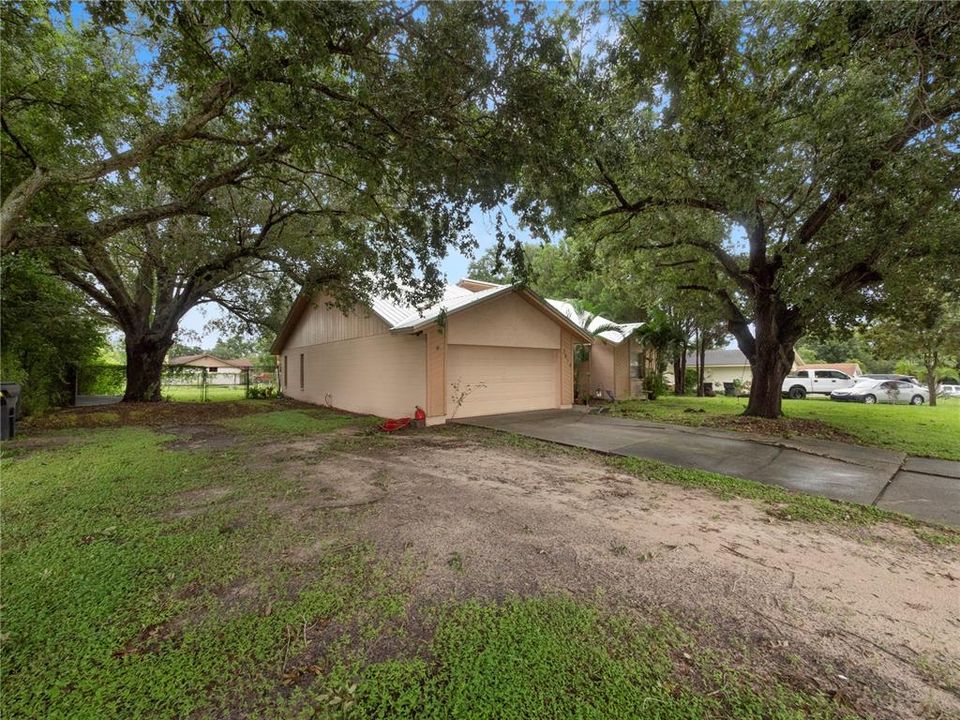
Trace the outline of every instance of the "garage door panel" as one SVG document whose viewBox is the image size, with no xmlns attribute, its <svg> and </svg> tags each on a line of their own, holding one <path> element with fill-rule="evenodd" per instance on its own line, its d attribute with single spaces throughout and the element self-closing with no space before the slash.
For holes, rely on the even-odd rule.
<svg viewBox="0 0 960 720">
<path fill-rule="evenodd" d="M 451 416 L 463 417 L 552 408 L 557 406 L 558 358 L 556 350 L 478 346 L 448 345 L 447 372 L 448 411 Z M 457 410 L 455 396 L 468 391 L 461 406 Z"/>
</svg>

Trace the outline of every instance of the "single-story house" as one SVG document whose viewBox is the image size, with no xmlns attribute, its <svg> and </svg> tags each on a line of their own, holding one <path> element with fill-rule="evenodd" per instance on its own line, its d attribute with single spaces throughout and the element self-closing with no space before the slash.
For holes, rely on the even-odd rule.
<svg viewBox="0 0 960 720">
<path fill-rule="evenodd" d="M 167 358 L 168 367 L 206 369 L 206 383 L 213 385 L 238 385 L 244 382 L 242 375 L 252 367 L 252 362 L 246 359 L 223 359 L 206 353 Z M 176 376 L 168 379 L 171 384 L 192 384 L 199 381 L 196 372 L 186 376 Z"/>
<path fill-rule="evenodd" d="M 183 367 L 204 368 L 210 373 L 239 374 L 252 367 L 251 361 L 244 359 L 225 359 L 204 353 L 191 355 L 172 357 L 167 360 L 167 365 L 174 367 Z"/>
<path fill-rule="evenodd" d="M 588 358 L 577 364 L 576 372 L 577 398 L 621 399 L 639 396 L 643 393 L 643 381 L 648 374 L 655 371 L 655 358 L 653 353 L 631 335 L 643 323 L 617 323 L 602 316 L 582 312 L 568 301 L 547 299 L 548 303 L 573 322 L 587 331 L 591 338 Z M 476 292 L 502 286 L 489 282 L 466 278 L 458 281 L 458 286 Z"/>
<path fill-rule="evenodd" d="M 749 362 L 744 354 L 737 348 L 722 349 L 705 351 L 704 358 L 704 381 L 713 383 L 715 390 L 719 392 L 723 390 L 723 383 L 738 383 L 742 386 L 748 387 L 752 380 L 752 373 Z M 697 357 L 695 353 L 687 356 L 686 363 L 688 369 L 697 368 Z M 791 370 L 796 371 L 802 364 L 802 360 L 797 356 Z"/>
<path fill-rule="evenodd" d="M 270 351 L 279 357 L 282 391 L 289 398 L 387 417 L 411 417 L 418 406 L 425 410 L 428 424 L 442 423 L 448 419 L 510 412 L 570 407 L 574 397 L 573 346 L 590 342 L 590 335 L 534 292 L 518 286 L 496 286 L 475 290 L 448 284 L 439 303 L 423 308 L 404 306 L 384 297 L 374 297 L 369 304 L 343 312 L 327 296 L 302 294 L 294 303 Z"/>
<path fill-rule="evenodd" d="M 588 358 L 581 363 L 578 375 L 578 384 L 581 398 L 586 396 L 611 400 L 639 396 L 643 391 L 643 380 L 655 367 L 653 354 L 631 335 L 643 323 L 630 323 L 618 324 L 600 315 L 590 315 L 586 320 L 586 329 L 593 337 Z M 566 301 L 548 300 L 555 307 L 575 322 L 583 320 L 575 307 Z"/>
<path fill-rule="evenodd" d="M 802 370 L 832 369 L 841 371 L 852 377 L 858 377 L 863 374 L 859 364 L 855 362 L 851 363 L 847 362 L 837 363 L 805 363 L 798 357 L 795 370 Z"/>
<path fill-rule="evenodd" d="M 713 383 L 716 390 L 722 390 L 723 384 L 738 381 L 746 387 L 752 380 L 752 372 L 746 356 L 737 348 L 718 349 L 705 351 L 704 365 L 705 369 L 705 381 Z M 798 353 L 795 357 L 791 372 L 795 372 L 802 369 L 814 370 L 819 369 L 830 369 L 839 370 L 852 377 L 857 377 L 863 374 L 858 363 L 805 363 Z M 687 355 L 687 368 L 696 368 L 696 354 Z"/>
</svg>

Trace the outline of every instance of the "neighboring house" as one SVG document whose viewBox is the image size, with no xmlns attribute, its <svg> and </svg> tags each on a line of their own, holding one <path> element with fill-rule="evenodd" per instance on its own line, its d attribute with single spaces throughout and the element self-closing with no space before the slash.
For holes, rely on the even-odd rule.
<svg viewBox="0 0 960 720">
<path fill-rule="evenodd" d="M 221 384 L 236 385 L 242 382 L 241 374 L 252 367 L 252 363 L 245 359 L 224 359 L 208 354 L 203 353 L 191 355 L 174 357 L 169 358 L 166 364 L 171 367 L 205 369 L 207 373 L 207 383 L 212 384 Z M 183 378 L 184 382 L 192 383 L 197 380 L 194 376 L 189 378 Z M 177 378 L 172 378 L 170 382 L 177 385 Z"/>
<path fill-rule="evenodd" d="M 224 359 L 208 354 L 196 354 L 169 358 L 166 365 L 177 367 L 185 367 L 206 368 L 209 373 L 239 374 L 251 367 L 252 363 L 245 359 Z"/>
<path fill-rule="evenodd" d="M 532 291 L 514 286 L 490 286 L 476 291 L 447 284 L 441 302 L 423 309 L 399 305 L 385 298 L 373 298 L 370 305 L 342 313 L 323 295 L 311 297 L 301 294 L 292 307 L 270 351 L 279 357 L 282 389 L 287 397 L 357 412 L 389 417 L 411 417 L 418 406 L 425 410 L 428 424 L 442 423 L 448 419 L 510 412 L 570 407 L 573 402 L 573 345 L 591 341 L 588 334 Z"/>
<path fill-rule="evenodd" d="M 752 381 L 752 373 L 749 362 L 744 354 L 737 348 L 722 349 L 705 351 L 704 364 L 704 381 L 713 383 L 715 390 L 719 392 L 723 391 L 723 384 L 738 382 L 743 386 L 749 386 Z M 686 363 L 688 370 L 697 367 L 697 357 L 695 353 L 687 356 Z M 804 366 L 801 358 L 796 355 L 791 371 L 795 371 Z M 840 365 L 831 365 L 830 367 L 840 369 Z"/>
<path fill-rule="evenodd" d="M 851 377 L 857 377 L 863 374 L 861 369 L 858 363 L 806 363 L 798 358 L 796 365 L 795 370 L 803 369 L 808 370 L 829 369 L 842 371 Z"/>
<path fill-rule="evenodd" d="M 546 299 L 550 304 L 570 320 L 587 331 L 592 336 L 588 359 L 580 363 L 577 373 L 578 398 L 597 397 L 608 399 L 622 399 L 643 394 L 643 378 L 655 369 L 655 360 L 653 353 L 631 336 L 643 323 L 630 323 L 620 324 L 601 316 L 583 312 L 570 303 L 562 300 Z M 458 282 L 459 287 L 476 292 L 503 286 L 466 277 Z"/>
</svg>

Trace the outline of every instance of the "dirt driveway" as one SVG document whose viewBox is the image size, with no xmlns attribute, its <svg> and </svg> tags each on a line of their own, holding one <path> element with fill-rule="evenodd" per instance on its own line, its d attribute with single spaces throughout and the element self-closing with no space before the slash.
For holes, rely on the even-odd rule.
<svg viewBox="0 0 960 720">
<path fill-rule="evenodd" d="M 588 413 L 576 409 L 516 413 L 466 419 L 457 422 L 627 457 L 649 458 L 683 467 L 697 468 L 782 487 L 795 491 L 884 508 L 930 522 L 960 526 L 960 462 L 909 457 L 900 452 L 812 438 L 783 438 L 750 433 L 700 428 Z"/>
<path fill-rule="evenodd" d="M 616 471 L 598 455 L 548 446 L 510 447 L 501 435 L 473 428 L 448 428 L 396 438 L 390 447 L 339 452 L 311 461 L 313 440 L 276 444 L 271 451 L 300 481 L 304 494 L 276 509 L 285 515 L 303 518 L 330 508 L 357 513 L 357 532 L 386 555 L 422 563 L 423 575 L 416 592 L 425 603 L 444 599 L 558 592 L 599 599 L 616 609 L 653 617 L 664 610 L 731 648 L 740 644 L 760 653 L 770 672 L 839 697 L 862 712 L 882 717 L 960 717 L 960 561 L 955 548 L 934 548 L 896 526 L 835 527 L 775 519 L 747 500 L 723 500 L 706 490 L 686 489 L 642 479 Z"/>
</svg>

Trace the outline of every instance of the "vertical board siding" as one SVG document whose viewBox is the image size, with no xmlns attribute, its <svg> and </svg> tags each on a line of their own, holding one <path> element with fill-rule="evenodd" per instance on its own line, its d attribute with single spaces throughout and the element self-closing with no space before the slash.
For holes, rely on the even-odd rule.
<svg viewBox="0 0 960 720">
<path fill-rule="evenodd" d="M 346 314 L 335 307 L 328 307 L 327 302 L 331 299 L 326 296 L 317 296 L 311 303 L 310 307 L 306 310 L 287 341 L 287 347 L 301 347 L 361 337 L 368 337 L 388 332 L 389 328 L 384 321 L 362 306 Z"/>
</svg>

